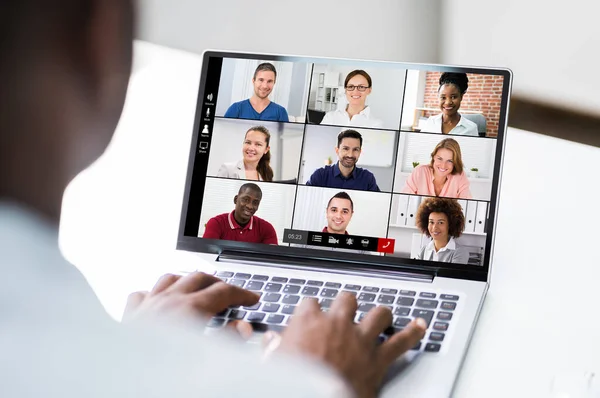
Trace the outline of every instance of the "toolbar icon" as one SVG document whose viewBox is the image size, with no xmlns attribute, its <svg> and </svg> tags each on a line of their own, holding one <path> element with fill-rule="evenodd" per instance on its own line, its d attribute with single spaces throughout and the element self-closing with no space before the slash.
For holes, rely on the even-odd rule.
<svg viewBox="0 0 600 398">
<path fill-rule="evenodd" d="M 211 112 L 210 109 L 211 108 L 207 108 L 206 112 L 206 116 L 207 118 L 210 117 Z"/>
<path fill-rule="evenodd" d="M 208 125 L 204 125 L 204 127 L 201 133 L 201 134 L 205 134 L 206 135 L 210 134 L 208 127 Z"/>
<path fill-rule="evenodd" d="M 213 101 L 213 97 L 214 98 L 212 93 L 211 93 L 207 95 L 207 100 L 211 102 Z"/>
<path fill-rule="evenodd" d="M 207 149 L 209 144 L 208 142 L 203 141 L 199 143 L 201 144 L 199 145 L 200 149 Z"/>
</svg>

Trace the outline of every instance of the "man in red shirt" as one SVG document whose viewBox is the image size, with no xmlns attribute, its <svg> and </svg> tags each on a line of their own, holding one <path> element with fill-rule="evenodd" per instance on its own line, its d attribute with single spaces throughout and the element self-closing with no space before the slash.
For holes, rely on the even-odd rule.
<svg viewBox="0 0 600 398">
<path fill-rule="evenodd" d="M 210 219 L 207 224 L 202 238 L 229 240 L 253 243 L 261 243 L 278 245 L 278 240 L 274 227 L 268 222 L 253 215 L 258 210 L 262 197 L 262 192 L 259 186 L 253 183 L 246 183 L 241 186 L 233 201 L 235 205 L 234 211 L 218 215 Z"/>
<path fill-rule="evenodd" d="M 342 191 L 337 193 L 329 200 L 326 211 L 326 216 L 328 224 L 321 232 L 325 232 L 339 234 L 348 234 L 346 229 L 353 215 L 353 202 L 351 198 L 347 193 Z"/>
</svg>

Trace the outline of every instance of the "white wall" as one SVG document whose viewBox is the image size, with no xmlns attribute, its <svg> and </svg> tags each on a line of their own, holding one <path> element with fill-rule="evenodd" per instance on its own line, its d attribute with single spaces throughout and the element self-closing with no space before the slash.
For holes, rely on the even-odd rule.
<svg viewBox="0 0 600 398">
<path fill-rule="evenodd" d="M 285 137 L 301 135 L 305 126 L 301 124 L 283 123 L 251 120 L 215 118 L 213 127 L 208 172 L 208 176 L 216 176 L 220 166 L 227 162 L 237 162 L 242 159 L 242 150 L 245 134 L 249 128 L 258 125 L 265 126 L 271 134 L 270 146 L 271 156 L 271 166 L 274 172 L 274 180 L 287 180 L 297 178 L 297 174 L 300 160 L 300 146 L 285 146 L 285 154 L 279 149 L 283 147 L 281 140 Z"/>
<path fill-rule="evenodd" d="M 217 49 L 350 58 L 404 61 L 436 62 L 438 52 L 437 39 L 440 31 L 439 0 L 404 1 L 390 0 L 380 0 L 368 2 L 361 0 L 308 0 L 292 2 L 288 1 L 254 0 L 223 0 L 219 1 L 197 0 L 139 0 L 139 15 L 138 38 L 160 44 L 196 52 L 201 52 L 207 49 Z"/>
<path fill-rule="evenodd" d="M 293 222 L 293 228 L 299 230 L 320 231 L 327 225 L 326 214 L 327 203 L 337 192 L 346 191 L 352 199 L 354 206 L 354 213 L 347 229 L 348 234 L 376 237 L 385 237 L 387 232 L 387 224 L 391 202 L 391 195 L 382 193 L 304 186 L 298 186 Z"/>
<path fill-rule="evenodd" d="M 568 2 L 548 2 L 513 0 L 505 0 L 501 2 L 485 2 L 474 0 L 449 0 L 441 2 L 442 28 L 440 54 L 442 62 L 469 65 L 489 65 L 510 67 L 514 73 L 513 94 L 573 109 L 600 114 L 600 97 L 598 93 L 600 86 L 596 72 L 600 63 L 600 25 L 597 18 L 600 13 L 600 2 L 587 0 L 572 0 Z"/>
</svg>

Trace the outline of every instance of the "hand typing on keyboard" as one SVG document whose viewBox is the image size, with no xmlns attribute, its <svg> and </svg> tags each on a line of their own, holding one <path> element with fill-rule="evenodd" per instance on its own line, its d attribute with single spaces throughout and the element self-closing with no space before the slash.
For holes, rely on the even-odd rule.
<svg viewBox="0 0 600 398">
<path fill-rule="evenodd" d="M 129 296 L 123 317 L 124 322 L 142 319 L 165 316 L 189 319 L 208 318 L 215 315 L 231 306 L 251 306 L 256 304 L 260 298 L 257 294 L 230 284 L 222 283 L 221 279 L 204 273 L 195 272 L 184 276 L 169 274 L 162 276 L 150 292 L 141 291 L 133 293 Z M 238 330 L 242 336 L 252 333 L 252 327 L 246 322 L 238 321 L 233 324 Z"/>
<path fill-rule="evenodd" d="M 423 338 L 427 327 L 426 321 L 420 318 L 413 320 L 402 330 L 394 334 L 381 344 L 376 344 L 379 335 L 391 325 L 393 320 L 392 312 L 387 307 L 377 307 L 369 311 L 359 325 L 353 322 L 358 307 L 356 299 L 352 294 L 342 292 L 333 302 L 328 312 L 322 312 L 316 299 L 305 299 L 297 308 L 291 321 L 281 336 L 278 350 L 308 355 L 324 362 L 334 368 L 355 391 L 358 397 L 375 397 L 388 368 L 400 355 L 409 350 Z"/>
</svg>

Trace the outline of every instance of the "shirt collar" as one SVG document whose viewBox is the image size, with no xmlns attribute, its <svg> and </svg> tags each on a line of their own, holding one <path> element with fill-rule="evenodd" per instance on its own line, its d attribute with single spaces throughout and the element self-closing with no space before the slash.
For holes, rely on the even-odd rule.
<svg viewBox="0 0 600 398">
<path fill-rule="evenodd" d="M 327 229 L 329 228 L 326 226 L 325 226 L 322 231 L 324 233 L 329 233 Z M 349 234 L 346 230 L 344 234 L 347 235 Z"/>
<path fill-rule="evenodd" d="M 341 177 L 341 178 L 345 178 L 341 173 L 339 166 L 339 161 L 333 165 L 333 173 L 334 177 L 342 176 Z M 349 177 L 347 177 L 347 179 L 354 178 L 356 177 L 356 171 L 357 167 L 355 165 Z"/>
<path fill-rule="evenodd" d="M 450 237 L 450 238 L 446 246 L 441 248 L 438 252 L 438 253 L 450 250 L 455 250 L 456 248 L 456 244 L 453 237 Z M 426 247 L 426 251 L 429 252 L 434 252 L 435 250 L 435 245 L 433 239 L 431 239 L 431 240 Z"/>
<path fill-rule="evenodd" d="M 237 222 L 234 217 L 234 211 L 233 211 L 228 215 L 228 219 L 230 227 L 232 230 L 237 229 L 247 229 L 252 230 L 253 224 L 253 220 L 254 216 L 252 216 L 249 223 L 247 224 L 242 228 Z"/>
</svg>

